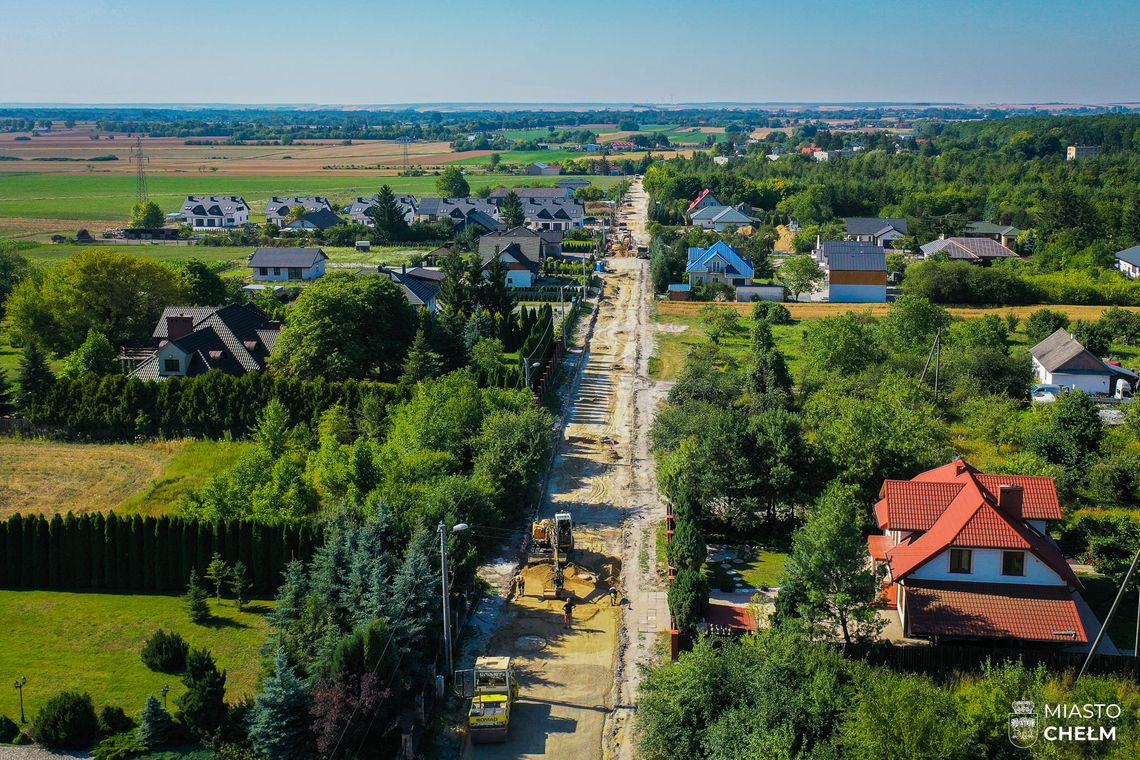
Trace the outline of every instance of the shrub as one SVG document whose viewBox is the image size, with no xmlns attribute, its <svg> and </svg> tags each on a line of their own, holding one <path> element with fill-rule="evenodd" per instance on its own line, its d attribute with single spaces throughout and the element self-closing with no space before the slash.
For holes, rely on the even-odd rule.
<svg viewBox="0 0 1140 760">
<path fill-rule="evenodd" d="M 20 733 L 19 728 L 13 720 L 4 715 L 0 715 L 0 743 L 11 743 Z"/>
<path fill-rule="evenodd" d="M 139 717 L 139 727 L 136 733 L 140 742 L 150 747 L 155 747 L 163 744 L 169 739 L 172 726 L 171 716 L 154 695 L 150 695 Z"/>
<path fill-rule="evenodd" d="M 34 735 L 36 740 L 48 748 L 83 749 L 90 747 L 97 735 L 98 723 L 94 707 L 89 694 L 72 691 L 66 691 L 52 697 L 41 709 L 34 722 Z"/>
<path fill-rule="evenodd" d="M 141 653 L 141 657 L 144 664 L 153 671 L 167 673 L 178 673 L 185 669 L 186 657 L 189 650 L 189 644 L 176 632 L 168 633 L 160 629 L 150 636 L 145 643 Z"/>
<path fill-rule="evenodd" d="M 763 320 L 772 325 L 783 325 L 790 324 L 792 320 L 789 309 L 781 303 L 768 301 L 758 301 L 753 307 L 752 315 L 753 319 L 758 321 Z"/>
<path fill-rule="evenodd" d="M 109 736 L 130 730 L 134 727 L 134 722 L 121 708 L 107 705 L 103 707 L 99 713 L 98 726 L 100 736 Z"/>
<path fill-rule="evenodd" d="M 98 760 L 124 760 L 144 754 L 148 751 L 148 747 L 141 742 L 134 731 L 128 731 L 110 736 L 100 741 L 93 751 L 93 759 Z"/>
<path fill-rule="evenodd" d="M 31 741 L 27 734 L 21 732 L 13 739 L 11 743 L 16 746 L 19 746 L 29 744 Z"/>
</svg>

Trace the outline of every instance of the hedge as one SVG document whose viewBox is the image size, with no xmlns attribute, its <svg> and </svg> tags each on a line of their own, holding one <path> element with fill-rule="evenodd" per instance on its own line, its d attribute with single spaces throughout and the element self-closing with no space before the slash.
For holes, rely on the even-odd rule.
<svg viewBox="0 0 1140 760">
<path fill-rule="evenodd" d="M 76 515 L 68 513 L 66 517 L 16 514 L 0 524 L 0 588 L 78 590 L 86 589 L 184 592 L 192 567 L 202 577 L 215 551 L 231 564 L 241 560 L 249 570 L 253 593 L 260 596 L 274 593 L 286 564 L 294 558 L 307 562 L 321 541 L 321 532 L 309 523 L 267 525 L 246 521 L 209 522 L 177 517 L 129 516 L 95 513 Z"/>
<path fill-rule="evenodd" d="M 355 411 L 365 396 L 378 396 L 388 405 L 397 397 L 394 385 L 353 381 L 298 380 L 257 372 L 237 377 L 213 370 L 203 375 L 188 378 L 174 377 L 161 382 L 145 381 L 120 375 L 97 376 L 91 375 L 72 380 L 58 379 L 32 403 L 25 416 L 35 426 L 72 436 L 123 440 L 141 436 L 221 438 L 227 436 L 241 438 L 249 434 L 265 406 L 274 398 L 283 402 L 293 423 L 307 422 L 335 404 Z"/>
</svg>

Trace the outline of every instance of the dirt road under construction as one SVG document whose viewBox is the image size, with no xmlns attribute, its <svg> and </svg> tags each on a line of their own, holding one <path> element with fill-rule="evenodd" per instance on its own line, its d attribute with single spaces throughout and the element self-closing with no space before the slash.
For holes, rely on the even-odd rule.
<svg viewBox="0 0 1140 760">
<path fill-rule="evenodd" d="M 573 380 L 565 427 L 561 429 L 540 517 L 564 510 L 572 513 L 575 522 L 576 566 L 566 582 L 577 603 L 571 628 L 563 628 L 562 602 L 542 598 L 541 590 L 549 568 L 541 565 L 525 572 L 525 593 L 511 597 L 498 612 L 484 654 L 511 655 L 520 673 L 521 694 L 512 716 L 509 739 L 505 744 L 465 747 L 464 758 L 567 758 L 575 760 L 634 757 L 631 720 L 640 663 L 650 662 L 658 653 L 669 621 L 663 586 L 654 558 L 654 535 L 665 511 L 658 497 L 648 450 L 649 424 L 665 389 L 648 378 L 648 361 L 653 346 L 652 293 L 645 259 L 607 259 L 606 286 L 592 334 L 587 337 L 579 373 Z M 644 228 L 647 199 L 637 182 L 619 220 L 631 228 L 636 244 L 647 244 Z M 620 605 L 611 607 L 609 587 L 618 588 Z"/>
</svg>

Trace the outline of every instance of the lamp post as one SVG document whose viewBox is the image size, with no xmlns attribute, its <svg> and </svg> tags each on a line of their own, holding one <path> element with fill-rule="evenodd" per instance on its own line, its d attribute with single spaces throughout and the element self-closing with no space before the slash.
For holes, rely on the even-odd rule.
<svg viewBox="0 0 1140 760">
<path fill-rule="evenodd" d="M 453 679 L 453 655 L 449 587 L 447 570 L 448 566 L 447 557 L 447 530 L 444 522 L 440 521 L 438 528 L 440 538 L 441 558 L 441 586 L 443 621 L 443 631 L 446 671 L 445 679 L 449 680 Z M 451 528 L 451 533 L 459 533 L 467 530 L 469 526 L 465 523 L 459 523 Z"/>
<path fill-rule="evenodd" d="M 167 696 L 170 688 L 168 684 L 164 684 L 164 685 L 161 691 L 163 698 L 163 706 L 164 710 L 167 709 Z"/>
<path fill-rule="evenodd" d="M 531 382 L 531 370 L 539 368 L 542 364 L 539 362 L 524 362 L 525 379 L 528 390 L 532 387 Z"/>
<path fill-rule="evenodd" d="M 26 675 L 15 680 L 14 688 L 19 692 L 20 712 L 20 718 L 21 724 L 27 724 L 25 713 L 23 699 L 23 689 L 27 682 Z"/>
</svg>

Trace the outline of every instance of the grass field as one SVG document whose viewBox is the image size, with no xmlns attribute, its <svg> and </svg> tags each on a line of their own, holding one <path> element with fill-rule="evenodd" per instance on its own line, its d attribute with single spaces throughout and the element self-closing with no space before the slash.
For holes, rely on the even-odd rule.
<svg viewBox="0 0 1140 760">
<path fill-rule="evenodd" d="M 85 220 L 125 223 L 135 199 L 135 178 L 130 175 L 92 174 L 0 173 L 0 236 L 17 237 L 25 235 L 33 219 L 75 223 L 59 226 L 73 233 Z M 241 195 L 250 204 L 253 220 L 262 219 L 268 197 L 288 195 L 317 195 L 329 197 L 337 207 L 349 204 L 355 197 L 372 195 L 385 183 L 396 192 L 425 196 L 435 195 L 436 176 L 408 177 L 384 176 L 363 172 L 352 176 L 233 176 L 193 173 L 149 177 L 148 184 L 150 197 L 167 213 L 178 211 L 187 194 Z M 552 186 L 555 178 L 489 174 L 478 174 L 467 177 L 473 191 L 481 186 Z M 619 177 L 590 177 L 594 184 L 607 187 L 615 183 Z"/>
<path fill-rule="evenodd" d="M 596 154 L 578 151 L 558 149 L 538 150 L 521 151 L 511 150 L 499 152 L 502 163 L 525 164 L 536 162 L 552 163 L 564 160 L 596 157 Z M 467 155 L 461 152 L 455 155 L 459 157 L 447 161 L 448 164 L 454 164 L 484 166 L 490 163 L 490 156 L 477 154 Z"/>
<path fill-rule="evenodd" d="M 785 565 L 789 557 L 788 553 L 758 549 L 753 557 L 747 558 L 742 562 L 729 562 L 730 566 L 743 580 L 746 588 L 778 587 L 781 581 Z M 706 574 L 711 588 L 726 591 L 734 591 L 737 587 L 733 577 L 726 572 L 721 563 L 710 561 L 706 566 Z"/>
<path fill-rule="evenodd" d="M 23 694 L 30 720 L 47 699 L 66 688 L 89 692 L 98 708 L 107 704 L 122 707 L 129 715 L 137 715 L 150 694 L 160 695 L 164 684 L 171 686 L 168 698 L 171 709 L 184 690 L 178 676 L 152 672 L 141 663 L 140 652 L 144 640 L 158 628 L 179 632 L 193 647 L 210 649 L 220 668 L 227 671 L 227 699 L 232 702 L 254 693 L 261 666 L 259 651 L 267 637 L 268 625 L 264 615 L 272 606 L 267 602 L 256 602 L 239 614 L 230 601 L 211 602 L 215 619 L 206 627 L 190 623 L 180 596 L 25 591 L 0 591 L 0 619 L 6 621 L 0 633 L 0 671 L 12 678 L 26 675 L 28 682 Z M 19 719 L 17 695 L 10 682 L 0 697 L 0 713 Z"/>
<path fill-rule="evenodd" d="M 160 514 L 172 511 L 184 494 L 204 483 L 207 478 L 228 467 L 249 447 L 249 443 L 184 440 L 134 444 L 78 444 L 6 439 L 0 442 L 0 519 L 16 512 L 43 514 L 116 510 L 127 513 Z"/>
<path fill-rule="evenodd" d="M 45 243 L 34 248 L 22 249 L 16 252 L 41 266 L 54 266 L 65 261 L 79 251 L 88 248 L 106 248 L 164 262 L 180 262 L 193 257 L 211 263 L 231 262 L 245 259 L 253 251 L 252 247 L 220 247 L 194 246 L 142 245 L 116 244 L 109 240 L 106 245 L 102 243 L 81 245 L 77 244 L 55 244 Z"/>
</svg>

